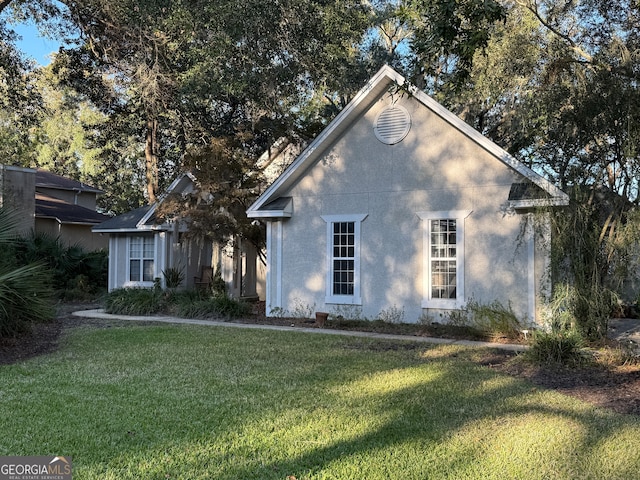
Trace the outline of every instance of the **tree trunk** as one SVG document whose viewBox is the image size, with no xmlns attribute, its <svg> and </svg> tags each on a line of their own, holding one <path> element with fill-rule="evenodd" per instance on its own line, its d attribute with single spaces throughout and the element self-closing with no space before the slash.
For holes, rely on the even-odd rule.
<svg viewBox="0 0 640 480">
<path fill-rule="evenodd" d="M 12 0 L 0 0 L 0 13 L 10 4 Z"/>
<path fill-rule="evenodd" d="M 158 163 L 157 154 L 157 130 L 158 124 L 156 119 L 149 118 L 147 121 L 147 126 L 145 146 L 145 163 L 146 185 L 149 203 L 155 203 L 157 199 L 157 187 L 158 189 L 157 172 Z"/>
</svg>

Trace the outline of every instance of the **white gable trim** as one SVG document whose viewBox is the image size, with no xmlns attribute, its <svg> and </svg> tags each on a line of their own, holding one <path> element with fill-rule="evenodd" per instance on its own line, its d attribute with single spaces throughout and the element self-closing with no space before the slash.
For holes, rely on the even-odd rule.
<svg viewBox="0 0 640 480">
<path fill-rule="evenodd" d="M 153 228 L 146 227 L 145 225 L 156 211 L 158 205 L 163 202 L 165 198 L 175 190 L 182 180 L 186 177 L 190 179 L 195 185 L 196 179 L 194 175 L 189 172 L 187 172 L 178 176 L 170 185 L 167 190 L 158 200 L 148 211 L 137 224 L 137 228 L 143 230 L 157 229 L 157 227 Z"/>
<path fill-rule="evenodd" d="M 247 216 L 251 218 L 264 217 L 264 212 L 259 212 L 260 208 L 282 195 L 303 175 L 307 168 L 317 160 L 328 145 L 341 135 L 358 115 L 367 109 L 391 84 L 395 83 L 400 86 L 405 85 L 405 78 L 385 64 L 356 95 L 353 99 L 295 160 L 289 168 L 268 187 L 265 191 L 247 210 Z M 410 84 L 407 89 L 413 97 L 498 159 L 537 185 L 551 196 L 545 205 L 567 205 L 569 200 L 567 195 L 550 182 L 517 160 L 507 152 L 427 95 Z"/>
</svg>

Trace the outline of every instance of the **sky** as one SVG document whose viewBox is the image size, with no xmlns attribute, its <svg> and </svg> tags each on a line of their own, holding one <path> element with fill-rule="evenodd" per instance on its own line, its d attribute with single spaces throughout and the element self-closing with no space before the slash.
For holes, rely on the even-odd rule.
<svg viewBox="0 0 640 480">
<path fill-rule="evenodd" d="M 48 65 L 51 61 L 49 57 L 50 53 L 57 52 L 61 43 L 41 37 L 35 25 L 28 23 L 17 25 L 10 25 L 23 39 L 17 42 L 17 47 L 29 57 L 35 60 L 39 65 L 44 66 Z"/>
</svg>

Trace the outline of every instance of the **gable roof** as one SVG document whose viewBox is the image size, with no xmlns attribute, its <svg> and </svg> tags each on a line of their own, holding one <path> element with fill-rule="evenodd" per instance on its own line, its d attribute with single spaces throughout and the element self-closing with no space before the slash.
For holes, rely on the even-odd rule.
<svg viewBox="0 0 640 480">
<path fill-rule="evenodd" d="M 42 169 L 37 169 L 35 175 L 35 183 L 36 187 L 83 192 L 88 192 L 98 194 L 105 193 L 101 190 L 81 182 L 52 173 Z"/>
<path fill-rule="evenodd" d="M 195 183 L 195 177 L 190 173 L 183 173 L 174 180 L 168 188 L 166 192 L 160 197 L 156 203 L 144 206 L 114 217 L 100 224 L 92 229 L 94 232 L 111 233 L 121 233 L 167 229 L 169 226 L 163 226 L 156 223 L 156 210 L 158 205 L 162 203 L 167 196 L 190 182 Z"/>
<path fill-rule="evenodd" d="M 35 194 L 35 218 L 46 218 L 53 219 L 62 224 L 97 225 L 109 219 L 110 217 L 90 209 L 77 205 L 71 204 L 62 200 L 39 193 Z"/>
<path fill-rule="evenodd" d="M 413 97 L 463 134 L 534 184 L 545 193 L 547 205 L 568 205 L 568 196 L 549 181 L 524 165 L 503 149 L 423 92 L 405 82 L 405 78 L 385 64 L 355 96 L 352 100 L 320 134 L 316 137 L 283 174 L 275 180 L 249 208 L 246 215 L 250 218 L 291 217 L 291 209 L 282 209 L 283 202 L 275 202 L 288 190 L 321 155 L 328 146 L 348 129 L 358 116 L 368 109 L 391 85 L 405 86 Z"/>
<path fill-rule="evenodd" d="M 111 233 L 135 231 L 139 229 L 141 225 L 141 221 L 151 209 L 152 205 L 146 205 L 112 218 L 100 224 L 92 229 L 95 232 Z"/>
</svg>

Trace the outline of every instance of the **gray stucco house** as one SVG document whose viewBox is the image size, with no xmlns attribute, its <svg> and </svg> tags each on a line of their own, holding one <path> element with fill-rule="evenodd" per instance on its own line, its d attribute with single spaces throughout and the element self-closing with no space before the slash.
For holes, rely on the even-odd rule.
<svg viewBox="0 0 640 480">
<path fill-rule="evenodd" d="M 483 304 L 497 301 L 510 306 L 523 321 L 539 321 L 547 286 L 548 236 L 544 221 L 534 221 L 532 209 L 539 205 L 567 205 L 568 196 L 422 92 L 405 83 L 404 78 L 388 66 L 382 68 L 326 128 L 265 191 L 246 212 L 249 217 L 266 223 L 267 273 L 265 290 L 267 313 L 293 309 L 301 303 L 318 311 L 339 312 L 354 308 L 367 318 L 376 318 L 382 311 L 403 310 L 405 321 L 418 321 L 421 317 L 446 320 L 448 314 L 465 306 L 472 299 Z"/>
</svg>

